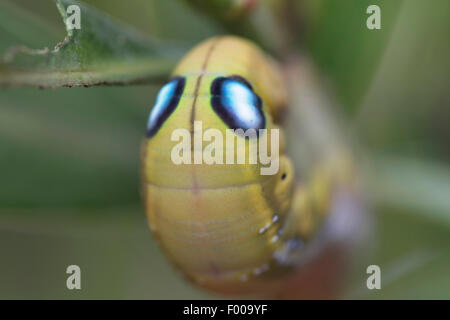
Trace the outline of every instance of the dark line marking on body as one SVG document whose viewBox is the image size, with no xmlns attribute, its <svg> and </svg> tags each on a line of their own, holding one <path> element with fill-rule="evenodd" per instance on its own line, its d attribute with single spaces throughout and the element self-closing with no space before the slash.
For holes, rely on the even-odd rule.
<svg viewBox="0 0 450 320">
<path fill-rule="evenodd" d="M 196 106 L 197 100 L 202 78 L 203 78 L 204 74 L 203 72 L 206 71 L 207 66 L 213 51 L 219 41 L 220 37 L 211 44 L 206 54 L 201 70 L 202 73 L 198 76 L 195 87 L 194 92 L 194 98 L 191 110 L 190 121 L 191 145 L 191 157 L 195 157 L 194 156 L 193 152 L 194 150 L 194 124 L 196 113 Z M 195 172 L 195 163 L 193 167 L 193 185 L 192 190 L 195 196 L 194 199 L 194 206 L 199 208 L 199 199 L 198 195 L 200 191 L 198 184 L 197 178 Z M 208 262 L 208 268 L 214 276 L 218 276 L 220 273 L 220 268 L 216 265 L 212 259 L 208 249 L 206 249 L 205 255 Z M 193 158 L 191 159 L 193 162 Z"/>
<path fill-rule="evenodd" d="M 198 77 L 196 83 L 194 91 L 194 99 L 191 110 L 190 121 L 191 145 L 191 153 L 192 161 L 193 163 L 194 151 L 194 124 L 196 112 L 196 106 L 197 100 L 202 78 L 204 74 L 202 72 Z M 220 39 L 219 37 L 211 44 L 206 54 L 205 59 L 201 68 L 201 72 L 206 71 L 211 55 Z M 198 194 L 199 192 L 198 184 L 196 179 L 195 172 L 193 175 L 193 190 L 194 194 Z"/>
<path fill-rule="evenodd" d="M 219 39 L 218 39 L 212 43 L 207 52 L 205 58 L 204 62 L 201 69 L 201 72 L 197 79 L 194 91 L 194 98 L 191 110 L 190 120 L 190 124 L 191 128 L 190 127 L 191 135 L 191 139 L 193 139 L 193 135 L 195 116 L 195 112 L 197 100 L 201 82 L 209 62 L 211 56 L 216 46 L 219 41 Z M 193 151 L 193 141 L 191 141 L 191 147 Z"/>
</svg>

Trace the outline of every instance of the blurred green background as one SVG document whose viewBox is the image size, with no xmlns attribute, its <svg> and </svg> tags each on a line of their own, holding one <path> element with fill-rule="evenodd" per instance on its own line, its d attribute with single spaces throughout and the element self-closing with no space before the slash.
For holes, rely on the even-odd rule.
<svg viewBox="0 0 450 320">
<path fill-rule="evenodd" d="M 63 88 L 55 90 L 11 89 L 0 91 L 0 166 L 2 170 L 0 188 L 0 298 L 41 298 L 190 299 L 215 297 L 194 288 L 184 281 L 164 258 L 151 237 L 140 201 L 139 188 L 140 144 L 144 134 L 148 114 L 159 86 L 142 85 L 118 87 Z M 370 291 L 356 280 L 342 297 L 363 298 L 450 298 L 450 174 L 449 123 L 450 113 L 449 76 L 450 2 L 443 0 L 429 2 L 418 0 L 304 0 L 297 3 L 298 15 L 302 17 L 302 50 L 311 56 L 321 73 L 324 88 L 337 106 L 333 111 L 343 115 L 367 160 L 368 195 L 373 203 L 376 220 L 376 253 L 369 263 L 381 265 L 383 290 Z M 182 2 L 175 0 L 124 1 L 116 0 L 90 0 L 86 2 L 144 33 L 170 42 L 190 46 L 213 35 L 227 33 L 227 28 Z M 32 48 L 52 47 L 66 35 L 53 1 L 0 0 L 0 53 L 15 44 L 24 44 Z M 80 265 L 82 272 L 82 291 L 69 291 L 66 287 L 66 267 L 71 264 Z M 371 3 L 381 6 L 382 30 L 366 29 L 366 9 Z M 366 277 L 364 267 L 359 276 Z"/>
</svg>

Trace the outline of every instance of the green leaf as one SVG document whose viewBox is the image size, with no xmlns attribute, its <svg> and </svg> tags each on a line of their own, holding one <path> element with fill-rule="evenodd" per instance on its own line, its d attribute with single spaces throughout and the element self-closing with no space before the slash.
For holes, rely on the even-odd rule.
<svg viewBox="0 0 450 320">
<path fill-rule="evenodd" d="M 78 1 L 70 0 L 56 0 L 56 5 L 65 25 L 67 34 L 64 40 L 60 42 L 51 50 L 47 48 L 37 50 L 28 48 L 24 46 L 16 46 L 7 50 L 0 65 L 0 87 L 16 87 L 31 86 L 45 88 L 50 88 L 110 84 L 115 85 L 135 83 L 151 83 L 166 78 L 176 62 L 185 51 L 185 47 L 169 45 L 142 35 L 99 11 Z M 70 29 L 72 12 L 68 14 L 66 10 L 71 5 L 77 5 L 80 9 L 80 29 Z"/>
</svg>

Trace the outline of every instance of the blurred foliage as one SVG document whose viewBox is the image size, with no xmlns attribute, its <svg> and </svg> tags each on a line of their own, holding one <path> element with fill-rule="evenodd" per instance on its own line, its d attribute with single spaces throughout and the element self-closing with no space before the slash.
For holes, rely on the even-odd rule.
<svg viewBox="0 0 450 320">
<path fill-rule="evenodd" d="M 193 288 L 174 272 L 151 238 L 140 203 L 139 190 L 139 146 L 145 132 L 146 119 L 158 88 L 148 85 L 132 87 L 100 87 L 51 90 L 15 89 L 0 92 L 0 166 L 3 170 L 0 192 L 0 298 L 202 298 L 210 296 Z M 299 28 L 292 41 L 313 59 L 321 69 L 326 94 L 334 99 L 335 111 L 345 114 L 350 124 L 348 133 L 357 139 L 368 161 L 363 167 L 367 172 L 368 194 L 373 199 L 377 220 L 377 249 L 370 263 L 381 265 L 384 286 L 381 291 L 371 292 L 364 288 L 365 281 L 354 281 L 349 296 L 359 298 L 450 298 L 449 158 L 449 70 L 449 20 L 446 14 L 450 6 L 447 0 L 435 0 L 432 5 L 420 0 L 376 1 L 382 11 L 382 30 L 370 31 L 365 27 L 366 7 L 374 1 L 304 0 L 292 1 Z M 162 40 L 170 47 L 187 47 L 210 36 L 230 32 L 242 33 L 207 15 L 209 11 L 198 12 L 181 0 L 149 1 L 90 0 L 84 1 L 150 38 Z M 53 1 L 0 0 L 0 52 L 14 45 L 23 44 L 33 49 L 52 47 L 65 37 L 65 30 Z M 281 35 L 271 27 L 279 17 L 268 17 L 266 10 L 259 8 L 249 18 L 259 37 L 266 34 L 276 55 L 284 46 L 277 43 Z M 65 267 L 70 264 L 79 264 L 84 272 L 83 289 L 79 293 L 65 289 Z M 365 269 L 356 270 L 363 279 L 366 275 Z"/>
<path fill-rule="evenodd" d="M 225 0 L 207 1 L 207 2 L 199 0 L 184 0 L 189 4 L 199 9 L 200 10 L 212 15 L 215 19 L 223 23 L 227 23 L 243 19 L 258 5 L 258 0 L 243 0 L 239 1 L 233 0 Z"/>
<path fill-rule="evenodd" d="M 306 47 L 317 63 L 326 73 L 330 78 L 336 90 L 338 97 L 347 111 L 351 113 L 358 108 L 361 99 L 368 86 L 397 23 L 397 17 L 402 6 L 416 6 L 407 0 L 397 0 L 393 1 L 387 0 L 374 1 L 370 0 L 352 1 L 325 0 L 317 1 L 297 1 L 300 13 L 306 10 L 305 21 L 304 41 Z M 371 3 L 380 6 L 382 26 L 381 30 L 370 30 L 365 27 L 367 17 L 366 10 Z"/>
<path fill-rule="evenodd" d="M 251 17 L 254 16 L 254 11 L 262 7 L 259 0 L 216 0 L 212 1 L 194 0 L 184 0 L 185 3 L 198 11 L 208 18 L 212 23 L 220 25 L 225 30 L 229 33 L 238 35 L 257 41 L 261 45 L 265 47 L 274 48 L 271 44 L 266 41 L 267 35 L 262 37 L 256 28 L 257 27 Z M 267 19 L 264 23 L 268 23 Z"/>
<path fill-rule="evenodd" d="M 384 153 L 397 154 L 422 159 L 433 159 L 439 162 L 448 162 L 450 158 L 449 146 L 450 128 L 447 123 L 450 116 L 448 86 L 450 79 L 450 61 L 447 56 L 450 51 L 449 31 L 450 23 L 447 13 L 450 9 L 450 2 L 438 0 L 431 6 L 422 1 L 408 0 L 403 5 L 381 60 L 377 64 L 377 69 L 371 78 L 371 82 L 361 100 L 355 119 L 355 129 L 364 137 L 366 145 L 370 148 Z"/>
</svg>

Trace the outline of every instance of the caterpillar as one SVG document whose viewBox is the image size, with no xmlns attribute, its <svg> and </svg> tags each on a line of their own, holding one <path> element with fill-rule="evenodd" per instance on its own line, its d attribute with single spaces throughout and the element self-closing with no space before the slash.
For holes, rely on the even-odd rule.
<svg viewBox="0 0 450 320">
<path fill-rule="evenodd" d="M 222 36 L 208 39 L 191 50 L 176 67 L 170 81 L 161 88 L 149 117 L 146 138 L 142 148 L 143 174 L 143 192 L 146 212 L 150 229 L 168 258 L 186 277 L 198 285 L 214 291 L 247 293 L 260 292 L 266 283 L 272 283 L 301 264 L 304 248 L 319 230 L 330 209 L 335 177 L 330 165 L 319 165 L 307 176 L 297 178 L 292 162 L 286 152 L 282 122 L 288 103 L 285 81 L 276 61 L 250 41 L 232 36 Z M 234 133 L 234 138 L 242 143 L 223 147 L 223 153 L 245 147 L 247 157 L 252 143 L 271 136 L 272 130 L 277 128 L 279 141 L 274 159 L 278 164 L 278 172 L 270 175 L 261 174 L 262 163 L 195 163 L 194 158 L 206 147 L 195 148 L 196 123 L 201 123 L 204 129 L 214 128 L 225 135 L 228 129 L 267 129 L 266 133 L 249 137 Z M 172 134 L 179 129 L 190 134 L 190 153 L 184 157 L 192 163 L 173 163 L 173 152 L 179 143 Z"/>
</svg>

